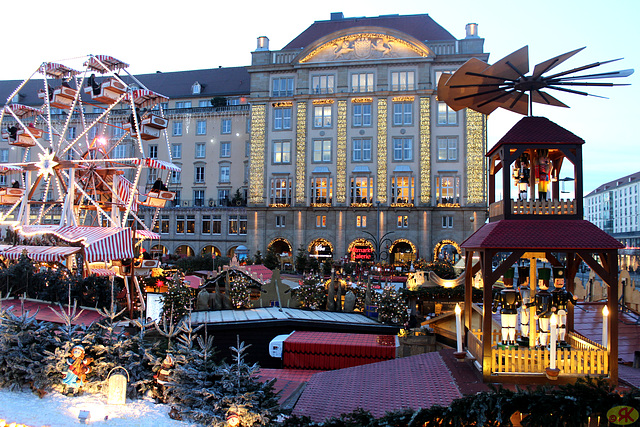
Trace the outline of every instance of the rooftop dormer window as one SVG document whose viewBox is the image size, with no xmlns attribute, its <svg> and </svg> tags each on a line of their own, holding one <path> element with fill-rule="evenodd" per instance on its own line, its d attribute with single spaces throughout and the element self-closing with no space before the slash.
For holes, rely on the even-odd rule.
<svg viewBox="0 0 640 427">
<path fill-rule="evenodd" d="M 192 86 L 192 94 L 195 95 L 200 94 L 202 86 L 197 82 L 195 82 Z"/>
</svg>

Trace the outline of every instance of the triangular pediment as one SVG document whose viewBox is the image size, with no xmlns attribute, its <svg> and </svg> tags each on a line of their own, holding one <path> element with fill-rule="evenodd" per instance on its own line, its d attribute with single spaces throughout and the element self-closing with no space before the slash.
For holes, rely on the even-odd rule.
<svg viewBox="0 0 640 427">
<path fill-rule="evenodd" d="M 435 56 L 433 52 L 422 42 L 406 34 L 397 31 L 384 28 L 357 27 L 327 35 L 312 45 L 307 47 L 298 57 L 300 63 L 308 63 L 359 60 L 371 60 L 423 57 Z"/>
</svg>

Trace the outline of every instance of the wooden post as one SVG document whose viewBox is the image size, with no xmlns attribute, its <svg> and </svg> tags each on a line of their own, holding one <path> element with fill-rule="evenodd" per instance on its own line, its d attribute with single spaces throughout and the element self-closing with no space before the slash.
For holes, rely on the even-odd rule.
<svg viewBox="0 0 640 427">
<path fill-rule="evenodd" d="M 618 384 L 618 296 L 618 266 L 617 251 L 609 251 L 607 254 L 609 259 L 607 264 L 609 269 L 608 282 L 609 287 L 607 304 L 609 309 L 609 333 L 607 346 L 609 350 L 610 381 L 614 384 Z"/>
</svg>

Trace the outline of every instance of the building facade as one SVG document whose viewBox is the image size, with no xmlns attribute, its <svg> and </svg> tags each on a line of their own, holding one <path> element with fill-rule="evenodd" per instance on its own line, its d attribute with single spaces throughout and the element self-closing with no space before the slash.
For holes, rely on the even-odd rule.
<svg viewBox="0 0 640 427">
<path fill-rule="evenodd" d="M 291 257 L 301 247 L 317 258 L 382 260 L 408 262 L 418 257 L 430 259 L 442 250 L 446 256 L 457 256 L 459 243 L 485 222 L 487 211 L 486 182 L 486 117 L 472 111 L 454 111 L 436 99 L 436 86 L 441 74 L 453 71 L 470 58 L 488 59 L 475 24 L 468 24 L 465 38 L 458 40 L 426 15 L 395 15 L 366 18 L 346 18 L 339 12 L 326 21 L 317 21 L 280 50 L 270 51 L 267 37 L 260 37 L 250 66 L 136 75 L 119 74 L 131 90 L 141 85 L 170 98 L 160 106 L 169 124 L 161 137 L 143 141 L 143 152 L 125 130 L 130 108 L 115 108 L 86 134 L 89 141 L 102 135 L 108 142 L 107 155 L 116 158 L 143 157 L 167 160 L 181 167 L 181 172 L 151 170 L 139 180 L 139 192 L 145 195 L 159 177 L 176 196 L 158 213 L 142 206 L 137 215 L 160 236 L 160 240 L 144 243 L 157 253 L 188 255 L 211 254 L 231 256 L 235 253 L 264 254 L 269 248 Z M 37 94 L 43 82 L 28 81 L 16 103 L 41 107 Z M 6 140 L 0 141 L 0 162 L 15 162 L 25 159 L 25 149 L 9 147 Z M 69 141 L 84 132 L 82 118 L 73 116 L 67 129 Z M 100 116 L 106 107 L 88 102 L 81 108 L 86 120 Z M 0 95 L 6 100 L 21 81 L 0 81 Z M 63 124 L 68 117 L 61 111 L 52 110 L 52 120 Z M 53 210 L 48 221 L 58 222 Z"/>
<path fill-rule="evenodd" d="M 437 81 L 442 73 L 453 71 L 470 58 L 488 59 L 474 24 L 467 25 L 467 38 L 458 41 L 427 15 L 345 18 L 337 12 L 327 21 L 317 21 L 280 51 L 270 51 L 267 38 L 258 38 L 258 49 L 252 54 L 251 77 L 251 148 L 247 245 L 251 253 L 272 246 L 278 253 L 292 255 L 302 248 L 312 256 L 340 259 L 387 259 L 391 262 L 408 262 L 419 256 L 430 260 L 437 248 L 452 245 L 450 256 L 460 251 L 456 246 L 486 220 L 485 164 L 486 138 L 486 117 L 471 111 L 454 111 L 436 98 Z"/>
<path fill-rule="evenodd" d="M 633 174 L 602 184 L 584 197 L 585 218 L 618 240 L 625 245 L 624 249 L 619 250 L 621 268 L 630 268 L 635 271 L 640 267 L 640 216 L 638 210 L 638 193 L 640 189 L 640 171 Z"/>
</svg>

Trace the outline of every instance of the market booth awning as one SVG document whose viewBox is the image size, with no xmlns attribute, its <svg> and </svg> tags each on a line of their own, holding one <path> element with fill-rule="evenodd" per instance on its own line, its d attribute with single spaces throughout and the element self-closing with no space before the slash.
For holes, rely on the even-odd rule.
<svg viewBox="0 0 640 427">
<path fill-rule="evenodd" d="M 80 247 L 37 246 L 21 245 L 15 246 L 7 245 L 0 245 L 0 255 L 11 260 L 18 260 L 26 250 L 26 255 L 32 260 L 38 262 L 64 262 L 68 256 L 72 255 L 80 251 Z"/>
<path fill-rule="evenodd" d="M 61 239 L 71 243 L 81 243 L 85 250 L 85 258 L 86 262 L 95 262 L 108 260 L 134 258 L 132 235 L 131 228 L 107 227 L 75 226 L 56 227 L 58 226 L 25 226 L 19 229 L 20 234 L 30 236 L 41 234 L 53 234 Z"/>
</svg>

